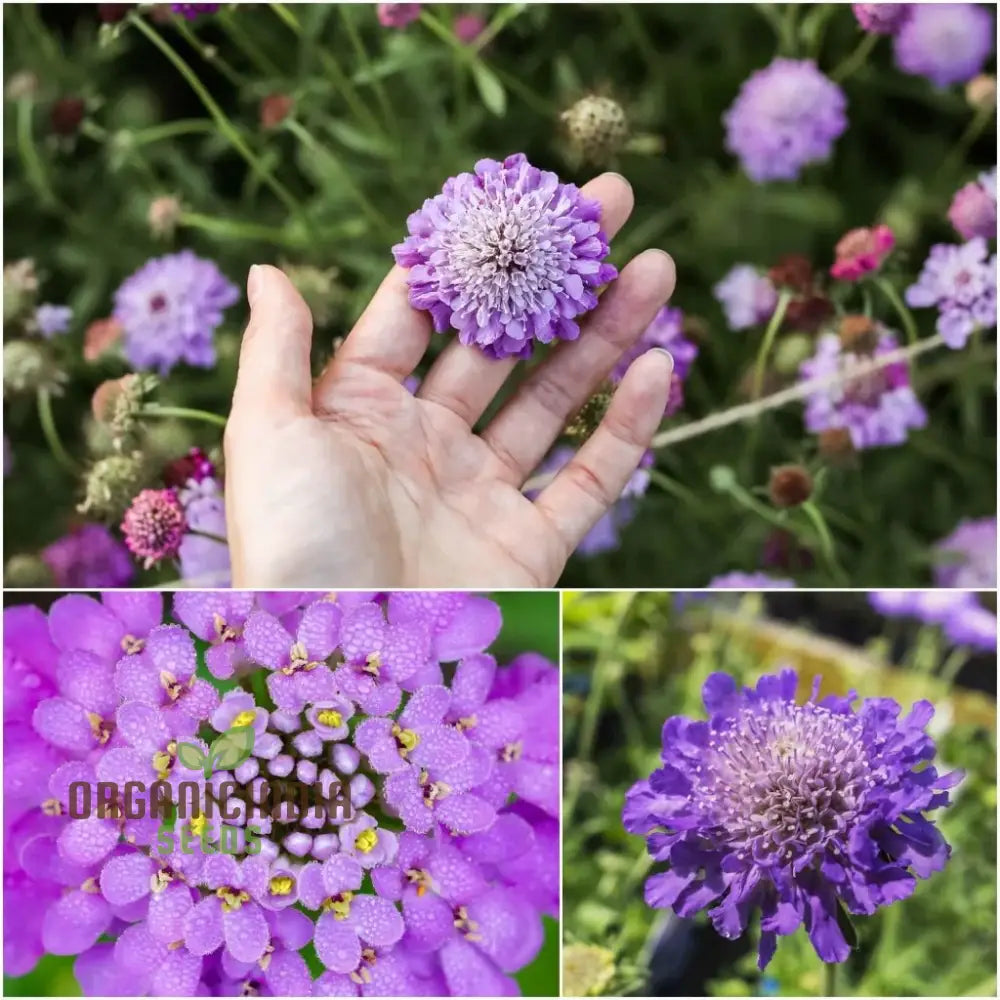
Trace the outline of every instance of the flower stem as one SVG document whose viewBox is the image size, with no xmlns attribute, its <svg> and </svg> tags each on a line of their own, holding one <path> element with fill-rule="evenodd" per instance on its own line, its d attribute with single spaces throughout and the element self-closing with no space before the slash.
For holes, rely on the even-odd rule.
<svg viewBox="0 0 1000 1000">
<path fill-rule="evenodd" d="M 834 997 L 837 995 L 836 990 L 836 975 L 837 967 L 836 963 L 824 963 L 824 980 L 822 996 L 829 997 Z"/>
<path fill-rule="evenodd" d="M 842 82 L 863 65 L 878 42 L 879 36 L 874 33 L 865 33 L 857 47 L 830 73 L 830 78 L 836 82 Z"/>
<path fill-rule="evenodd" d="M 57 461 L 69 472 L 76 474 L 77 466 L 63 445 L 57 430 L 52 409 L 50 392 L 46 389 L 39 389 L 37 393 L 37 408 L 42 429 L 50 450 Z"/>
<path fill-rule="evenodd" d="M 778 331 L 780 327 L 792 297 L 792 292 L 785 288 L 780 294 L 776 307 L 764 334 L 756 361 L 752 395 L 755 400 L 761 397 L 768 358 Z"/>
<path fill-rule="evenodd" d="M 213 47 L 202 42 L 183 19 L 177 18 L 174 26 L 177 31 L 200 56 L 208 64 L 215 67 L 233 86 L 242 87 L 247 83 L 246 79 L 218 54 Z"/>
<path fill-rule="evenodd" d="M 821 550 L 827 563 L 828 569 L 832 577 L 840 583 L 847 583 L 847 577 L 837 560 L 833 538 L 825 519 L 819 507 L 810 499 L 800 505 L 802 510 L 812 523 L 819 541 Z"/>
<path fill-rule="evenodd" d="M 184 407 L 151 405 L 142 408 L 139 412 L 140 417 L 157 417 L 168 418 L 172 417 L 202 421 L 220 427 L 225 427 L 228 419 L 223 416 L 203 410 Z"/>
<path fill-rule="evenodd" d="M 354 11 L 348 11 L 345 5 L 339 5 L 340 16 L 354 50 L 359 59 L 364 70 L 371 76 L 372 86 L 382 113 L 386 128 L 393 135 L 398 134 L 398 124 L 381 79 L 377 76 L 371 73 L 371 61 L 355 22 Z"/>
<path fill-rule="evenodd" d="M 910 345 L 915 344 L 919 338 L 919 335 L 914 318 L 895 288 L 887 278 L 880 276 L 875 279 L 875 283 L 893 307 L 903 325 L 907 340 Z"/>
<path fill-rule="evenodd" d="M 35 143 L 32 128 L 32 100 L 25 98 L 17 102 L 17 148 L 26 176 L 44 206 L 59 208 L 59 201 L 49 183 Z"/>
<path fill-rule="evenodd" d="M 290 236 L 280 229 L 233 219 L 213 217 L 193 212 L 182 212 L 178 221 L 180 225 L 212 233 L 217 236 L 237 240 L 253 240 L 270 243 L 299 247 L 303 245 L 303 241 Z"/>
</svg>

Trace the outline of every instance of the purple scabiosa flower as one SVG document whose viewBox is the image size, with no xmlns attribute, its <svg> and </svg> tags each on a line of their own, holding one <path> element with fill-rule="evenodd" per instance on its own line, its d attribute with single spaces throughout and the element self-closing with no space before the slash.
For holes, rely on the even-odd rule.
<svg viewBox="0 0 1000 1000">
<path fill-rule="evenodd" d="M 123 328 L 123 351 L 130 364 L 138 370 L 154 369 L 164 376 L 180 361 L 198 367 L 210 368 L 215 364 L 214 331 L 222 322 L 224 310 L 239 300 L 238 288 L 228 281 L 212 261 L 199 258 L 191 251 L 185 250 L 150 260 L 123 282 L 115 294 L 114 318 Z"/>
<path fill-rule="evenodd" d="M 807 429 L 812 433 L 843 429 L 849 432 L 854 449 L 896 445 L 905 442 L 910 430 L 926 426 L 927 414 L 910 385 L 909 365 L 904 360 L 870 371 L 871 358 L 895 351 L 899 346 L 895 334 L 882 329 L 872 355 L 845 349 L 836 333 L 823 334 L 818 338 L 816 354 L 800 366 L 801 377 L 806 380 L 840 375 L 840 380 L 816 390 L 806 399 L 805 420 Z"/>
<path fill-rule="evenodd" d="M 787 589 L 796 587 L 795 580 L 774 577 L 762 572 L 731 571 L 715 577 L 709 581 L 708 588 L 714 590 L 720 589 L 752 591 L 774 589 Z"/>
<path fill-rule="evenodd" d="M 852 4 L 852 10 L 861 28 L 866 31 L 874 34 L 889 35 L 895 34 L 910 17 L 912 4 L 880 3 L 876 4 Z"/>
<path fill-rule="evenodd" d="M 40 335 L 47 339 L 67 332 L 73 317 L 73 313 L 71 307 L 43 303 L 36 307 L 34 314 L 34 327 Z"/>
<path fill-rule="evenodd" d="M 774 180 L 795 180 L 805 165 L 828 160 L 835 141 L 846 128 L 846 101 L 841 88 L 823 75 L 812 60 L 796 60 L 777 58 L 769 66 L 756 72 L 742 85 L 739 95 L 724 116 L 727 150 L 737 156 L 749 177 L 758 183 Z"/>
<path fill-rule="evenodd" d="M 410 236 L 392 249 L 397 263 L 408 269 L 409 301 L 414 308 L 430 311 L 436 332 L 455 327 L 463 344 L 474 345 L 492 358 L 529 358 L 534 341 L 575 340 L 580 333 L 576 318 L 597 306 L 596 289 L 617 277 L 616 268 L 602 262 L 610 249 L 600 224 L 600 204 L 582 196 L 575 185 L 561 183 L 556 174 L 533 167 L 523 154 L 513 154 L 501 162 L 485 159 L 477 163 L 473 171 L 447 180 L 442 191 L 406 220 Z"/>
<path fill-rule="evenodd" d="M 851 950 L 841 928 L 841 912 L 868 914 L 910 895 L 918 882 L 944 867 L 951 850 L 926 813 L 949 804 L 948 790 L 962 779 L 961 771 L 940 776 L 930 763 L 936 747 L 924 730 L 935 709 L 928 701 L 917 702 L 906 717 L 892 698 L 869 698 L 856 707 L 857 695 L 818 697 L 819 677 L 804 705 L 796 702 L 797 674 L 791 670 L 761 677 L 755 688 L 739 688 L 731 675 L 713 673 L 702 688 L 707 722 L 673 716 L 663 726 L 662 766 L 628 790 L 622 817 L 627 831 L 645 836 L 650 855 L 670 868 L 647 879 L 645 902 L 687 918 L 706 907 L 715 928 L 724 938 L 740 937 L 754 908 L 761 908 L 760 969 L 771 962 L 779 934 L 790 934 L 803 924 L 822 962 L 843 962 Z"/>
<path fill-rule="evenodd" d="M 176 491 L 172 489 L 155 490 L 146 488 L 135 497 L 124 515 L 121 528 L 128 550 L 141 560 L 147 569 L 163 560 L 176 557 L 187 527 L 183 509 Z"/>
<path fill-rule="evenodd" d="M 204 14 L 212 14 L 217 12 L 221 7 L 222 3 L 174 3 L 170 5 L 172 12 L 182 15 L 186 20 L 194 20 Z"/>
<path fill-rule="evenodd" d="M 19 917 L 5 923 L 6 972 L 27 973 L 44 953 L 75 955 L 74 973 L 86 995 L 505 995 L 517 992 L 513 974 L 535 957 L 542 941 L 541 914 L 558 914 L 558 669 L 532 653 L 500 669 L 485 651 L 500 629 L 499 609 L 487 599 L 464 593 L 328 595 L 306 593 L 246 594 L 227 591 L 177 593 L 172 610 L 181 625 L 165 624 L 162 598 L 156 593 L 108 593 L 99 601 L 75 594 L 56 601 L 48 615 L 29 606 L 4 611 L 5 908 Z M 330 666 L 361 661 L 376 686 L 396 676 L 394 718 L 370 717 L 356 698 L 337 689 Z M 171 817 L 128 818 L 128 782 L 166 785 L 173 805 Z M 110 811 L 76 818 L 69 811 L 84 786 L 96 802 L 102 783 L 113 786 Z M 292 681 L 290 706 L 258 704 L 259 681 L 279 675 Z M 200 653 L 193 636 L 211 643 L 205 661 L 232 685 L 223 696 L 197 673 Z M 315 980 L 300 951 L 311 943 L 323 969 Z"/>
<path fill-rule="evenodd" d="M 218 483 L 212 477 L 199 480 L 191 478 L 178 494 L 187 528 L 178 548 L 181 579 L 205 586 L 228 587 L 230 578 L 230 562 L 225 513 L 225 502 Z"/>
<path fill-rule="evenodd" d="M 939 626 L 946 637 L 953 643 L 994 652 L 997 647 L 997 616 L 979 604 L 975 594 L 969 591 L 953 590 L 907 591 L 891 590 L 869 592 L 869 601 L 874 609 L 887 616 L 914 617 L 929 625 Z"/>
<path fill-rule="evenodd" d="M 620 358 L 609 377 L 614 386 L 620 383 L 632 362 L 647 351 L 656 348 L 667 350 L 672 356 L 674 363 L 670 393 L 665 412 L 666 417 L 672 415 L 683 406 L 683 385 L 698 354 L 698 346 L 684 335 L 684 313 L 679 309 L 664 305 L 635 343 Z"/>
<path fill-rule="evenodd" d="M 986 6 L 974 3 L 921 3 L 912 5 L 911 13 L 895 36 L 894 43 L 896 64 L 906 73 L 924 76 L 939 87 L 968 81 L 979 73 L 993 50 L 995 34 L 994 19 Z"/>
<path fill-rule="evenodd" d="M 955 229 L 963 239 L 970 240 L 977 236 L 986 239 L 995 239 L 997 235 L 997 170 L 995 166 L 992 171 L 981 174 L 977 181 L 968 183 L 956 192 L 948 211 L 948 217 Z"/>
<path fill-rule="evenodd" d="M 952 532 L 933 547 L 941 560 L 935 566 L 934 572 L 935 584 L 940 587 L 957 588 L 964 590 L 995 590 L 997 585 L 997 522 L 995 516 L 978 519 L 962 520 Z"/>
<path fill-rule="evenodd" d="M 102 587 L 124 587 L 132 581 L 135 571 L 127 549 L 104 525 L 85 523 L 73 529 L 67 534 L 41 551 L 41 558 L 51 570 L 55 586 L 71 589 L 86 589 Z"/>
<path fill-rule="evenodd" d="M 750 264 L 737 264 L 713 288 L 713 294 L 723 307 L 730 329 L 735 331 L 755 326 L 770 318 L 777 303 L 777 292 L 768 276 Z"/>
<path fill-rule="evenodd" d="M 937 306 L 939 312 L 936 329 L 949 347 L 961 350 L 976 327 L 986 329 L 996 326 L 997 321 L 996 300 L 996 254 L 989 255 L 986 239 L 976 237 L 961 245 L 937 244 L 932 247 L 916 283 L 906 289 L 905 298 L 908 305 L 918 308 Z"/>
<path fill-rule="evenodd" d="M 376 12 L 379 23 L 384 27 L 399 28 L 405 27 L 419 18 L 421 11 L 421 4 L 409 3 L 378 3 L 376 7 Z"/>
</svg>

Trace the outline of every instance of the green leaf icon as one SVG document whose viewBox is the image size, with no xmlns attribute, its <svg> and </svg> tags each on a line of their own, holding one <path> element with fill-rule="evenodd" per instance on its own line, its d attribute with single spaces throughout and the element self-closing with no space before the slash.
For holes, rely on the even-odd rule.
<svg viewBox="0 0 1000 1000">
<path fill-rule="evenodd" d="M 200 770 L 206 762 L 206 758 L 201 749 L 196 745 L 188 743 L 179 743 L 177 749 L 177 760 L 185 767 L 192 770 Z"/>
<path fill-rule="evenodd" d="M 206 774 L 219 770 L 228 770 L 234 768 L 248 758 L 253 748 L 256 734 L 252 726 L 242 726 L 230 730 L 224 733 L 211 744 L 209 751 L 211 764 L 206 766 Z"/>
</svg>

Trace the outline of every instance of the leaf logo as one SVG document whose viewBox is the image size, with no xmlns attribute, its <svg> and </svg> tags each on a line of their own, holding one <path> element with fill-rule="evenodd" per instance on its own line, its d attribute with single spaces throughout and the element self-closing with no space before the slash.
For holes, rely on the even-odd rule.
<svg viewBox="0 0 1000 1000">
<path fill-rule="evenodd" d="M 202 770 L 206 779 L 210 778 L 214 771 L 229 770 L 239 765 L 250 756 L 255 740 L 255 732 L 252 726 L 244 726 L 234 728 L 224 733 L 214 740 L 205 754 L 196 744 L 180 743 L 177 748 L 177 758 L 184 767 L 193 770 Z"/>
</svg>

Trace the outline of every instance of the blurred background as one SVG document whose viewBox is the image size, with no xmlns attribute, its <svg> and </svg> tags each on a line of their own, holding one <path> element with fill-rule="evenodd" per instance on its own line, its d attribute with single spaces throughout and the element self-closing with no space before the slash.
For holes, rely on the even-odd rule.
<svg viewBox="0 0 1000 1000">
<path fill-rule="evenodd" d="M 746 685 L 784 665 L 800 671 L 800 697 L 807 695 L 814 675 L 822 675 L 821 692 L 893 697 L 905 707 L 926 697 L 937 709 L 929 728 L 937 743 L 941 769 L 964 768 L 967 776 L 953 796 L 953 805 L 936 813 L 936 823 L 954 850 L 943 871 L 920 883 L 912 898 L 855 920 L 861 945 L 837 971 L 837 996 L 990 996 L 996 994 L 996 694 L 995 619 L 993 651 L 979 652 L 949 641 L 942 628 L 910 616 L 886 618 L 860 593 L 771 594 L 574 593 L 564 598 L 564 989 L 567 994 L 670 996 L 823 995 L 822 967 L 803 930 L 779 939 L 776 955 L 762 975 L 757 969 L 754 919 L 744 937 L 730 941 L 718 936 L 703 913 L 691 921 L 645 906 L 642 886 L 651 869 L 643 838 L 626 833 L 620 817 L 627 788 L 660 765 L 660 729 L 669 715 L 704 718 L 700 689 L 709 673 L 726 670 Z M 979 595 L 973 601 L 995 612 L 995 595 Z"/>
<path fill-rule="evenodd" d="M 559 595 L 553 592 L 521 593 L 506 592 L 488 595 L 502 607 L 503 627 L 490 651 L 501 665 L 521 653 L 530 651 L 540 653 L 555 663 L 559 661 Z M 80 989 L 73 975 L 74 957 L 45 956 L 32 973 L 16 979 L 4 977 L 3 990 L 5 996 L 80 996 Z M 535 961 L 515 976 L 524 996 L 552 996 L 559 993 L 559 923 L 548 917 L 543 917 L 545 928 L 544 945 Z M 16 594 L 8 591 L 3 594 L 4 606 L 32 603 L 46 610 L 61 594 L 49 592 Z M 200 674 L 214 683 L 214 678 L 202 666 Z M 16 919 L 16 914 L 8 913 L 6 919 Z"/>
<path fill-rule="evenodd" d="M 52 415 L 70 461 L 65 468 L 51 456 L 31 395 L 5 398 L 11 472 L 5 483 L 7 555 L 33 553 L 77 524 L 85 470 L 107 444 L 89 417 L 91 394 L 127 368 L 99 322 L 110 315 L 114 290 L 149 258 L 188 247 L 213 261 L 240 289 L 251 262 L 285 265 L 314 310 L 316 367 L 328 357 L 391 264 L 390 246 L 404 237 L 406 216 L 477 159 L 519 152 L 568 181 L 582 182 L 605 167 L 623 172 L 635 189 L 636 211 L 611 248 L 618 267 L 643 247 L 665 247 L 678 263 L 677 306 L 700 353 L 685 387 L 687 402 L 678 422 L 743 402 L 760 332 L 730 332 L 710 288 L 738 261 L 766 270 L 788 253 L 804 256 L 822 287 L 836 241 L 850 228 L 885 221 L 897 235 L 889 281 L 899 292 L 916 274 L 930 244 L 955 239 L 945 214 L 955 190 L 995 164 L 995 112 L 971 105 L 962 85 L 940 88 L 895 66 L 891 39 L 863 35 L 847 4 L 423 4 L 416 20 L 401 27 L 383 26 L 373 4 L 229 4 L 189 21 L 160 4 L 14 4 L 5 6 L 4 201 L 5 262 L 32 259 L 41 300 L 72 307 L 72 328 L 52 345 L 54 367 L 67 379 Z M 931 423 L 902 447 L 866 451 L 845 467 L 821 459 L 795 405 L 762 419 L 754 436 L 740 426 L 679 445 L 657 458 L 657 477 L 613 550 L 571 562 L 563 583 L 578 586 L 700 586 L 718 572 L 759 567 L 767 552 L 803 583 L 830 583 L 830 565 L 796 546 L 818 538 L 803 511 L 762 513 L 720 482 L 759 494 L 773 464 L 803 462 L 822 475 L 822 502 L 844 574 L 873 585 L 922 585 L 931 579 L 930 546 L 964 518 L 995 515 L 995 342 L 987 335 L 962 352 L 938 352 L 921 364 L 915 379 Z M 796 182 L 755 185 L 724 148 L 723 116 L 749 75 L 778 55 L 813 59 L 845 88 L 849 125 L 828 163 L 808 167 Z M 179 366 L 156 394 L 157 403 L 226 413 L 245 313 L 242 301 L 229 309 L 216 337 L 219 361 L 211 371 Z M 143 444 L 151 469 L 197 445 L 218 455 L 218 427 L 158 419 Z M 791 382 L 815 332 L 789 328 L 780 336 L 766 384 L 772 388 Z M 579 101 L 595 97 L 613 102 L 615 124 L 595 133 L 580 125 Z M 177 572 L 166 567 L 144 578 L 168 582 Z M 920 334 L 930 335 L 933 314 L 918 315 Z M 447 340 L 439 337 L 423 367 Z M 775 540 L 775 518 L 788 529 Z"/>
</svg>

